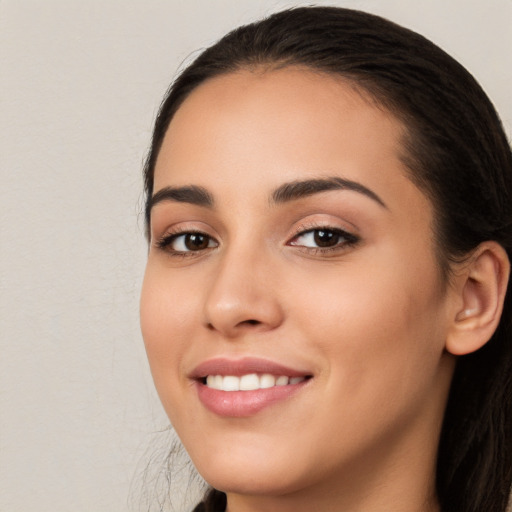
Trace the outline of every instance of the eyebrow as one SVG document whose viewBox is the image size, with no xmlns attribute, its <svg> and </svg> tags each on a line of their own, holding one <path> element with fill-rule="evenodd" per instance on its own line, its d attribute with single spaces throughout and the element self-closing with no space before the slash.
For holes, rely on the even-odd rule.
<svg viewBox="0 0 512 512">
<path fill-rule="evenodd" d="M 380 197 L 374 192 L 360 183 L 338 177 L 323 178 L 289 182 L 278 187 L 272 194 L 271 198 L 272 202 L 278 204 L 296 200 L 326 191 L 337 190 L 348 190 L 360 193 L 366 196 L 376 202 L 381 206 L 387 209 L 388 207 Z"/>
<path fill-rule="evenodd" d="M 152 196 L 148 202 L 146 209 L 146 218 L 149 219 L 151 210 L 155 205 L 166 201 L 187 203 L 210 208 L 214 207 L 214 201 L 213 197 L 205 188 L 194 185 L 188 185 L 186 186 L 178 187 L 168 186 L 161 189 Z"/>
<path fill-rule="evenodd" d="M 376 202 L 382 207 L 387 208 L 387 206 L 381 198 L 374 192 L 360 183 L 338 177 L 322 178 L 288 182 L 281 185 L 271 194 L 271 203 L 280 204 L 310 196 L 322 192 L 334 190 L 350 190 L 363 194 Z M 213 208 L 214 204 L 214 199 L 210 192 L 203 187 L 195 185 L 181 186 L 183 187 L 168 186 L 161 189 L 152 196 L 148 202 L 146 209 L 146 218 L 149 222 L 151 209 L 158 204 L 166 201 L 187 203 L 209 208 Z"/>
</svg>

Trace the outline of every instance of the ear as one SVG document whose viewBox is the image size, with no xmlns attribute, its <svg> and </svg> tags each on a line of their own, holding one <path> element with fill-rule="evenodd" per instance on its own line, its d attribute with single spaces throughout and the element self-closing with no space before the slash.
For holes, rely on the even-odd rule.
<svg viewBox="0 0 512 512">
<path fill-rule="evenodd" d="M 494 333 L 499 323 L 502 312 L 510 271 L 510 263 L 506 252 L 501 245 L 493 241 L 489 241 L 481 243 L 472 254 L 469 260 L 463 263 L 461 272 L 456 274 L 456 286 L 458 298 L 446 342 L 446 350 L 455 355 L 463 355 L 476 351 L 488 342 Z"/>
</svg>

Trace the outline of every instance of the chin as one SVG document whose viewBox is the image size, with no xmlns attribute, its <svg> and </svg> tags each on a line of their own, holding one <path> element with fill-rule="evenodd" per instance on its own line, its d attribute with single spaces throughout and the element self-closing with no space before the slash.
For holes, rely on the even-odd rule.
<svg viewBox="0 0 512 512">
<path fill-rule="evenodd" d="M 307 479 L 299 464 L 289 457 L 273 457 L 269 451 L 264 452 L 260 451 L 257 456 L 249 450 L 242 453 L 225 452 L 219 457 L 200 458 L 193 461 L 198 471 L 207 483 L 216 489 L 230 493 L 249 495 L 280 495 L 292 492 L 301 487 L 301 481 Z"/>
<path fill-rule="evenodd" d="M 257 496 L 272 496 L 290 493 L 300 488 L 300 480 L 294 477 L 290 478 L 281 469 L 278 471 L 267 471 L 266 469 L 250 467 L 246 466 L 244 469 L 236 468 L 229 470 L 221 470 L 217 471 L 213 470 L 202 473 L 203 478 L 213 487 L 226 493 Z"/>
</svg>

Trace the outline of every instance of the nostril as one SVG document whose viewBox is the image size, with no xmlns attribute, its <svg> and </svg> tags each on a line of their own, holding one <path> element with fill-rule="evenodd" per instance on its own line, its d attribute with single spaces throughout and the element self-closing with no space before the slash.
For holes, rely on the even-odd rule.
<svg viewBox="0 0 512 512">
<path fill-rule="evenodd" d="M 248 320 L 242 321 L 238 323 L 235 327 L 250 326 L 255 326 L 263 324 L 261 323 L 263 322 L 254 319 L 250 319 Z M 215 331 L 216 329 L 215 325 L 210 322 L 206 324 L 206 328 L 211 331 Z"/>
<path fill-rule="evenodd" d="M 251 319 L 249 320 L 248 320 L 241 322 L 242 324 L 257 325 L 261 323 L 260 321 Z"/>
</svg>

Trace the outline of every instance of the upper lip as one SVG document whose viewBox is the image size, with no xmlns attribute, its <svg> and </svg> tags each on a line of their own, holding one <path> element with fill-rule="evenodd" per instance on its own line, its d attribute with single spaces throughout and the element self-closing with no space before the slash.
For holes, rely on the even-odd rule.
<svg viewBox="0 0 512 512">
<path fill-rule="evenodd" d="M 298 369 L 291 368 L 281 364 L 265 359 L 247 357 L 240 359 L 216 358 L 205 361 L 201 363 L 193 370 L 189 376 L 192 379 L 202 379 L 210 375 L 221 375 L 240 376 L 253 373 L 262 374 L 270 374 L 278 376 L 299 377 L 308 376 L 312 374 Z"/>
</svg>

